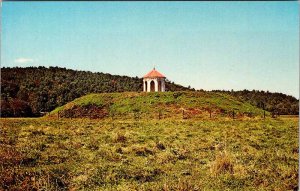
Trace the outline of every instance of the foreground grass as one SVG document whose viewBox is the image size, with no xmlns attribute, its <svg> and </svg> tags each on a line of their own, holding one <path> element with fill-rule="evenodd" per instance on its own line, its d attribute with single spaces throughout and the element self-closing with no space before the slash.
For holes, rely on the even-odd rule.
<svg viewBox="0 0 300 191">
<path fill-rule="evenodd" d="M 241 121 L 228 119 L 210 120 L 187 120 L 119 121 L 78 119 L 74 120 L 28 119 L 1 119 L 0 158 L 0 185 L 0 189 L 17 190 L 173 190 L 297 190 L 298 176 L 298 118 L 263 119 L 254 119 Z"/>
</svg>

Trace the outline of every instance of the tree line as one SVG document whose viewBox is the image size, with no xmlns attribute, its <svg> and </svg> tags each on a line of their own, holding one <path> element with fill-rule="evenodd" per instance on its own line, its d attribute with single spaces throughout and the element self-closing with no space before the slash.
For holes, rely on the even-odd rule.
<svg viewBox="0 0 300 191">
<path fill-rule="evenodd" d="M 48 68 L 40 66 L 41 67 L 30 67 L 22 68 L 18 67 L 10 68 L 1 68 L 1 117 L 24 117 L 39 116 L 44 112 L 48 112 L 77 98 L 90 93 L 116 92 L 135 91 L 142 91 L 142 79 L 138 77 L 130 77 L 98 72 L 80 71 L 57 67 L 50 67 Z M 281 115 L 299 115 L 299 100 L 292 96 L 286 95 L 282 93 L 272 93 L 268 91 L 247 90 L 237 91 L 213 90 L 213 92 L 225 93 L 233 96 L 242 101 L 246 101 L 253 105 L 271 112 L 274 112 Z M 181 86 L 166 79 L 166 91 L 195 91 L 194 88 Z"/>
<path fill-rule="evenodd" d="M 231 90 L 232 91 L 218 90 L 212 90 L 215 92 L 219 92 L 228 94 L 235 97 L 240 100 L 248 102 L 252 105 L 265 110 L 273 113 L 277 115 L 298 115 L 299 113 L 299 100 L 292 96 L 281 93 L 272 93 L 268 91 L 248 90 L 235 91 Z"/>
<path fill-rule="evenodd" d="M 112 75 L 107 73 L 83 71 L 79 71 L 57 67 L 50 67 L 48 68 L 40 66 L 41 67 L 30 67 L 22 68 L 18 67 L 10 68 L 1 68 L 1 117 L 21 117 L 38 116 L 44 112 L 48 112 L 73 100 L 84 95 L 91 93 L 116 92 L 135 91 L 142 91 L 142 79 L 138 77 L 132 77 L 116 75 Z M 168 80 L 166 80 L 166 91 L 180 91 L 193 90 L 193 89 L 182 86 Z"/>
</svg>

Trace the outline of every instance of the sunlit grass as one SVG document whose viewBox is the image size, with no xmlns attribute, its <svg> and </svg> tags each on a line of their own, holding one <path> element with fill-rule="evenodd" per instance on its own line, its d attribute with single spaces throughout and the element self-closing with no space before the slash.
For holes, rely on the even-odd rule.
<svg viewBox="0 0 300 191">
<path fill-rule="evenodd" d="M 1 150 L 0 163 L 1 167 L 0 178 L 2 189 L 14 190 L 18 189 L 59 190 L 176 190 L 290 190 L 297 188 L 298 174 L 298 118 L 259 119 L 237 120 L 224 119 L 212 120 L 167 120 L 119 120 L 114 121 L 110 119 L 102 120 L 77 119 L 73 120 L 67 119 L 56 120 L 43 118 L 45 119 L 1 119 Z"/>
<path fill-rule="evenodd" d="M 130 118 L 135 114 L 140 118 L 158 118 L 159 114 L 163 118 L 172 118 L 176 119 L 182 117 L 182 113 L 183 109 L 187 118 L 207 118 L 211 117 L 209 111 L 215 119 L 217 117 L 229 116 L 234 110 L 235 114 L 235 117 L 239 117 L 251 115 L 252 116 L 263 116 L 263 110 L 253 106 L 249 103 L 240 101 L 233 97 L 225 94 L 212 92 L 192 92 L 185 91 L 181 92 L 152 92 L 148 93 L 142 92 L 105 93 L 97 94 L 91 94 L 78 98 L 71 102 L 70 102 L 63 106 L 57 108 L 49 114 L 53 117 L 57 117 L 59 111 L 62 117 L 91 117 L 91 114 L 98 114 L 102 113 L 101 117 L 97 118 L 110 117 L 125 119 L 125 117 Z M 265 115 L 269 115 L 268 111 Z M 71 112 L 71 115 L 67 114 Z"/>
</svg>

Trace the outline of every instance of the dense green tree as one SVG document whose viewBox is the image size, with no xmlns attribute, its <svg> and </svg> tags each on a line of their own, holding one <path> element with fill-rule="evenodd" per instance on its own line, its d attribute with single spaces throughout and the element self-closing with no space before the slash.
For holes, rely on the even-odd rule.
<svg viewBox="0 0 300 191">
<path fill-rule="evenodd" d="M 253 91 L 246 90 L 238 91 L 234 91 L 214 90 L 216 92 L 220 92 L 232 95 L 232 96 L 236 97 L 241 100 L 246 101 L 253 105 L 271 112 L 275 112 L 281 115 L 288 115 L 286 114 L 294 115 L 298 115 L 299 113 L 299 100 L 292 96 L 286 95 L 282 93 L 271 93 L 268 91 L 264 92 L 266 91 L 251 90 Z"/>
<path fill-rule="evenodd" d="M 41 67 L 32 67 L 22 68 L 18 67 L 12 68 L 1 68 L 1 103 L 2 117 L 21 115 L 23 116 L 22 112 L 13 112 L 18 110 L 14 110 L 15 107 L 12 107 L 12 103 L 9 99 L 22 101 L 22 104 L 16 101 L 17 105 L 21 105 L 25 107 L 24 102 L 31 108 L 30 115 L 36 115 L 42 112 L 47 112 L 52 110 L 56 107 L 67 103 L 81 96 L 91 93 L 113 92 L 136 91 L 142 91 L 142 79 L 137 77 L 133 77 L 114 75 L 97 72 L 97 73 L 82 71 L 76 71 L 64 68 L 54 67 L 50 67 L 48 68 L 40 66 Z M 172 83 L 167 83 L 167 87 L 170 91 L 183 90 L 188 90 L 188 88 Z"/>
<path fill-rule="evenodd" d="M 1 117 L 17 116 L 31 116 L 39 114 L 41 112 L 49 112 L 55 108 L 84 95 L 91 93 L 113 92 L 136 91 L 142 91 L 142 79 L 137 77 L 133 77 L 114 75 L 99 72 L 95 73 L 83 71 L 77 71 L 64 68 L 54 67 L 32 67 L 22 68 L 18 67 L 12 68 L 1 68 Z M 299 114 L 299 100 L 291 96 L 280 93 L 275 93 L 253 90 L 234 91 L 216 90 L 214 91 L 232 95 L 240 100 L 246 101 L 258 107 L 263 108 L 268 111 L 275 111 L 281 114 Z M 189 87 L 184 87 L 166 79 L 166 91 L 195 91 Z M 24 112 L 29 112 L 25 115 Z"/>
</svg>

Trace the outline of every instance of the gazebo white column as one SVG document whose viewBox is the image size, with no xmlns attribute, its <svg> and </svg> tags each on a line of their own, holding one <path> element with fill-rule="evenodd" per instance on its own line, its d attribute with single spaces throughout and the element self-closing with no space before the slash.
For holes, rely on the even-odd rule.
<svg viewBox="0 0 300 191">
<path fill-rule="evenodd" d="M 161 80 L 161 91 L 164 92 L 165 92 L 165 80 Z"/>
<path fill-rule="evenodd" d="M 156 79 L 154 79 L 155 91 L 156 92 L 158 92 L 158 80 Z"/>
<path fill-rule="evenodd" d="M 150 92 L 151 88 L 150 86 L 151 80 L 147 79 L 147 92 Z"/>
</svg>

